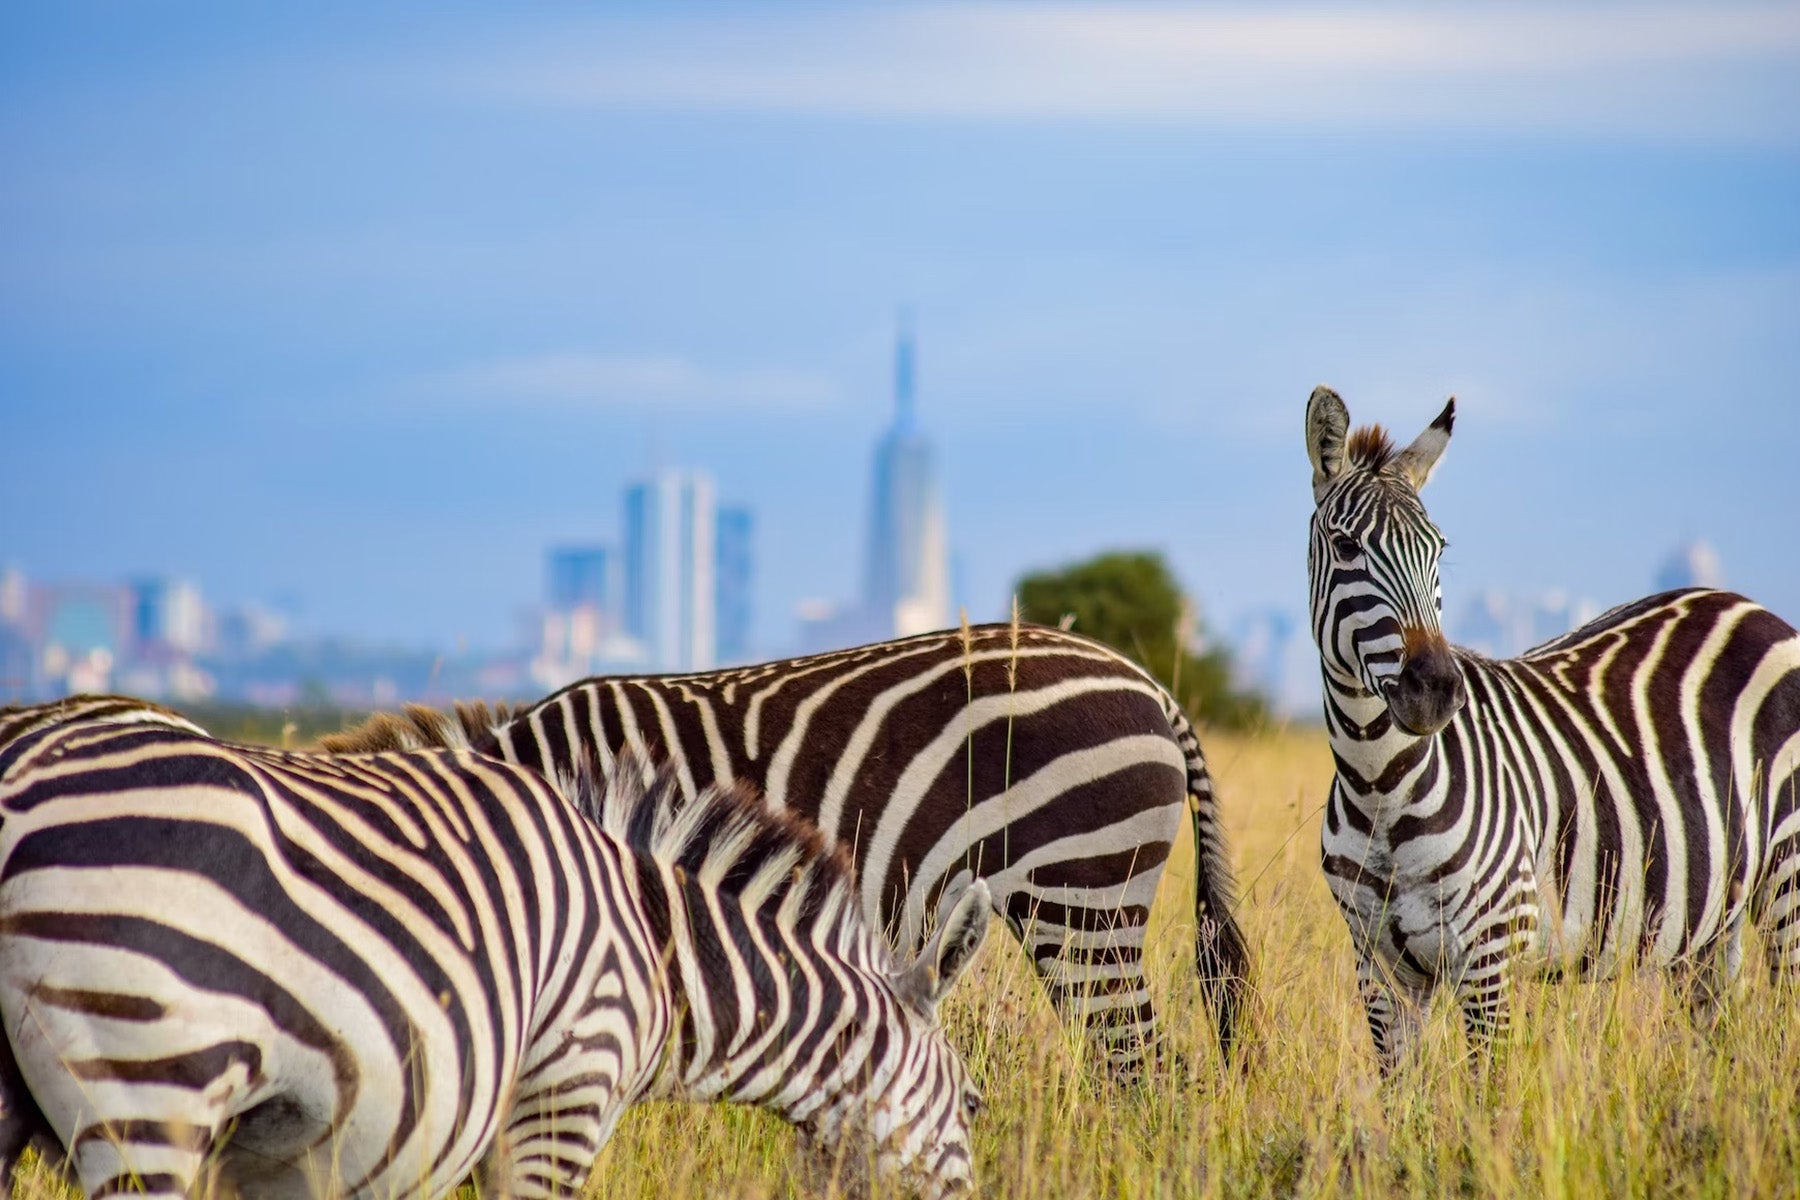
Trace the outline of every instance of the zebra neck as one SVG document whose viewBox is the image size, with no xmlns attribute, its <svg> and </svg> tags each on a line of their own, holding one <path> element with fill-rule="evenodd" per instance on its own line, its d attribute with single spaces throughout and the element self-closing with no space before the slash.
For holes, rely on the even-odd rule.
<svg viewBox="0 0 1800 1200">
<path fill-rule="evenodd" d="M 1328 672 L 1325 681 L 1325 715 L 1341 794 L 1367 812 L 1404 805 L 1420 798 L 1415 794 L 1421 784 L 1440 778 L 1433 768 L 1439 751 L 1439 736 L 1419 737 L 1401 730 L 1392 719 L 1384 699 L 1371 693 L 1335 684 Z"/>
<path fill-rule="evenodd" d="M 765 1105 L 783 1116 L 812 1089 L 796 1085 L 790 1024 L 791 990 L 776 981 L 786 979 L 795 960 L 814 959 L 807 971 L 815 978 L 830 977 L 831 969 L 817 962 L 817 953 L 792 931 L 763 924 L 759 931 L 775 954 L 776 961 L 760 946 L 749 948 L 730 929 L 744 915 L 737 911 L 731 923 L 720 923 L 718 912 L 735 908 L 735 897 L 705 897 L 689 878 L 671 882 L 666 892 L 670 928 L 666 929 L 663 976 L 672 1016 L 664 1057 L 651 1091 L 659 1097 L 695 1101 L 725 1100 Z"/>
</svg>

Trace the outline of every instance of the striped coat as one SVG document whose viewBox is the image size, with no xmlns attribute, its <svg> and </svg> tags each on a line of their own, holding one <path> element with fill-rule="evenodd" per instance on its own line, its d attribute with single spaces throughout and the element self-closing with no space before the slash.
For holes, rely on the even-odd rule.
<svg viewBox="0 0 1800 1200">
<path fill-rule="evenodd" d="M 848 868 L 815 835 L 735 791 L 708 789 L 681 806 L 670 779 L 627 770 L 600 796 L 571 784 L 602 825 L 591 822 L 537 774 L 461 750 L 336 757 L 224 745 L 164 710 L 114 698 L 81 699 L 0 714 L 0 1011 L 7 1031 L 0 1071 L 0 1158 L 8 1171 L 26 1142 L 65 1149 L 86 1192 L 186 1195 L 212 1172 L 250 1196 L 446 1194 L 474 1170 L 493 1195 L 546 1196 L 578 1188 L 624 1107 L 652 1095 L 758 1101 L 800 1123 L 821 1156 L 923 1174 L 935 1194 L 967 1184 L 973 1087 L 935 1024 L 935 1004 L 978 942 L 987 896 L 979 885 L 921 963 L 901 971 L 856 911 Z M 877 1139 L 865 1115 L 890 1113 Z"/>
<path fill-rule="evenodd" d="M 1314 632 L 1321 648 L 1326 715 L 1337 770 L 1322 830 L 1323 867 L 1356 943 L 1360 984 L 1381 1062 L 1391 1067 L 1414 1041 L 1423 1004 L 1438 985 L 1455 988 L 1470 1035 L 1483 1044 L 1506 1029 L 1514 965 L 1528 960 L 1555 971 L 1602 977 L 1639 961 L 1676 967 L 1703 1016 L 1711 1012 L 1740 964 L 1745 923 L 1761 921 L 1772 972 L 1800 976 L 1800 633 L 1742 595 L 1701 589 L 1672 592 L 1625 605 L 1516 659 L 1496 661 L 1448 646 L 1438 627 L 1437 561 L 1445 541 L 1426 516 L 1417 493 L 1449 438 L 1453 408 L 1400 453 L 1378 429 L 1343 438 L 1349 419 L 1336 395 L 1320 388 L 1307 414 L 1317 502 L 1310 546 Z"/>
<path fill-rule="evenodd" d="M 1193 727 L 1167 692 L 1140 667 L 1091 638 L 1032 625 L 984 625 L 751 667 L 698 674 L 589 679 L 515 712 L 464 706 L 455 718 L 416 707 L 322 742 L 333 749 L 465 744 L 550 773 L 593 759 L 604 773 L 627 747 L 667 752 L 686 792 L 732 777 L 750 781 L 776 806 L 803 815 L 856 858 L 862 909 L 903 950 L 915 949 L 949 897 L 976 876 L 989 882 L 997 911 L 1021 938 L 1056 1002 L 1086 1023 L 1114 1068 L 1133 1072 L 1154 1035 L 1154 1015 L 1142 969 L 1143 940 L 1152 900 L 1185 807 L 1197 838 L 1196 960 L 1224 1045 L 1229 1049 L 1249 958 L 1232 913 L 1231 867 L 1212 783 Z"/>
</svg>

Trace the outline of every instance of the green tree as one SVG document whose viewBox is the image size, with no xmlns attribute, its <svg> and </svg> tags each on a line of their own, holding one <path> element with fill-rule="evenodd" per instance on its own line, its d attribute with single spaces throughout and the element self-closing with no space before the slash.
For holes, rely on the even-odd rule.
<svg viewBox="0 0 1800 1200">
<path fill-rule="evenodd" d="M 1196 654 L 1190 648 L 1200 630 L 1193 611 L 1162 555 L 1152 552 L 1111 552 L 1058 569 L 1031 573 L 1020 579 L 1015 589 L 1021 619 L 1053 626 L 1072 616 L 1074 630 L 1113 646 L 1147 668 L 1172 692 L 1192 719 L 1238 729 L 1266 721 L 1269 712 L 1261 695 L 1233 686 L 1229 653 L 1220 645 Z"/>
</svg>

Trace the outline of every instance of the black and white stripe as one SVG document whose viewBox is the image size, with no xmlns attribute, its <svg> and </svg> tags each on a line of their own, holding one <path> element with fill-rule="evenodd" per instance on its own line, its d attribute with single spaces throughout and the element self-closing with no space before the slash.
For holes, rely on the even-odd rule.
<svg viewBox="0 0 1800 1200">
<path fill-rule="evenodd" d="M 65 1150 L 87 1194 L 189 1195 L 215 1171 L 245 1196 L 444 1196 L 475 1170 L 486 1193 L 524 1197 L 574 1194 L 625 1107 L 650 1096 L 758 1102 L 797 1122 L 828 1170 L 914 1177 L 934 1196 L 969 1185 L 968 1122 L 980 1100 L 937 1024 L 935 1008 L 987 927 L 986 888 L 972 885 L 920 960 L 903 970 L 861 916 L 849 865 L 804 824 L 771 812 L 742 790 L 709 788 L 683 803 L 671 775 L 628 766 L 596 798 L 580 779 L 569 785 L 599 821 L 590 820 L 536 773 L 462 750 L 332 756 L 225 745 L 156 707 L 110 697 L 0 711 L 0 1009 L 6 1033 L 0 1071 L 0 1159 L 7 1175 L 27 1142 Z"/>
<path fill-rule="evenodd" d="M 1249 963 L 1232 911 L 1231 872 L 1212 783 L 1193 727 L 1167 692 L 1141 668 L 1099 642 L 1051 628 L 996 623 L 747 668 L 699 674 L 589 679 L 508 715 L 465 706 L 456 720 L 417 708 L 322 742 L 335 748 L 463 743 L 552 774 L 594 757 L 604 773 L 627 747 L 669 754 L 686 794 L 719 779 L 747 779 L 775 806 L 803 815 L 855 855 L 863 910 L 903 949 L 917 947 L 948 896 L 977 875 L 989 883 L 996 909 L 1023 941 L 1054 1000 L 1087 1023 L 1114 1069 L 1133 1071 L 1153 1037 L 1155 1018 L 1141 964 L 1150 905 L 1186 805 L 1198 840 L 1196 961 L 1225 1048 L 1229 1049 Z"/>
<path fill-rule="evenodd" d="M 1506 1028 L 1512 966 L 1524 956 L 1555 970 L 1602 976 L 1638 962 L 1677 966 L 1705 1016 L 1739 966 L 1745 921 L 1763 924 L 1770 968 L 1778 974 L 1800 973 L 1800 633 L 1743 596 L 1708 589 L 1672 592 L 1631 603 L 1516 659 L 1496 661 L 1447 645 L 1440 630 L 1437 563 L 1445 544 L 1417 495 L 1451 435 L 1453 404 L 1409 447 L 1397 453 L 1378 427 L 1347 436 L 1349 415 L 1335 393 L 1320 387 L 1306 411 L 1316 502 L 1309 549 L 1313 630 L 1322 654 L 1326 715 L 1337 771 L 1323 826 L 1323 867 L 1357 945 L 1359 982 L 1381 1062 L 1391 1068 L 1415 1038 L 1421 1006 L 1439 984 L 1456 988 L 1468 1033 L 1482 1045 Z"/>
</svg>

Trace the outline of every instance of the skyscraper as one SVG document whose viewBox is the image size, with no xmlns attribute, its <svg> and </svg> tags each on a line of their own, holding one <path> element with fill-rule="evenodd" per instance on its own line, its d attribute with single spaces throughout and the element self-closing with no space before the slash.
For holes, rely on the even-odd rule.
<svg viewBox="0 0 1800 1200">
<path fill-rule="evenodd" d="M 596 545 L 555 547 L 549 551 L 547 563 L 547 599 L 549 607 L 556 610 L 566 610 L 587 606 L 599 609 L 615 621 L 618 615 L 617 579 L 613 553 L 608 547 Z"/>
<path fill-rule="evenodd" d="M 720 506 L 717 511 L 716 534 L 716 607 L 717 651 L 720 661 L 728 664 L 744 662 L 749 658 L 751 645 L 752 595 L 754 576 L 752 543 L 754 528 L 753 515 L 746 506 Z"/>
<path fill-rule="evenodd" d="M 206 613 L 197 587 L 187 581 L 165 577 L 153 577 L 136 581 L 131 586 L 132 622 L 131 632 L 134 645 L 142 649 L 161 647 L 180 653 L 191 654 L 200 650 L 205 638 Z"/>
<path fill-rule="evenodd" d="M 944 518 L 931 445 L 916 423 L 914 343 L 910 329 L 903 321 L 896 348 L 894 421 L 876 449 L 870 528 L 863 603 L 873 630 L 879 636 L 904 636 L 944 627 L 950 622 L 948 556 Z"/>
<path fill-rule="evenodd" d="M 668 470 L 627 489 L 625 500 L 625 626 L 627 634 L 643 644 L 655 669 L 677 671 L 711 668 L 716 659 L 715 592 L 715 505 L 713 481 L 702 472 Z"/>
<path fill-rule="evenodd" d="M 1655 588 L 1660 591 L 1691 587 L 1721 588 L 1723 579 L 1720 559 L 1714 548 L 1704 541 L 1690 541 L 1676 547 L 1655 574 Z"/>
</svg>

